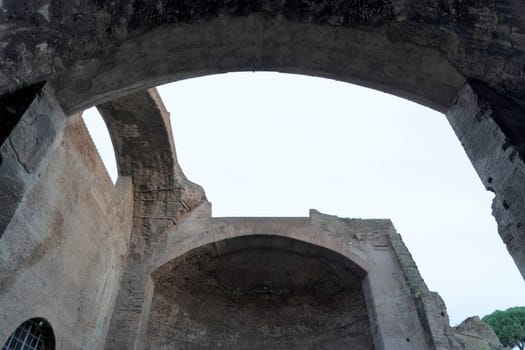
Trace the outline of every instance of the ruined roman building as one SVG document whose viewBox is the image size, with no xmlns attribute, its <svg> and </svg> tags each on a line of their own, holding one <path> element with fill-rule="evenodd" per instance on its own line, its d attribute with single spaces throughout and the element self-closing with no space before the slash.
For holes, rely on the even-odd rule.
<svg viewBox="0 0 525 350">
<path fill-rule="evenodd" d="M 167 111 L 154 87 L 164 83 L 221 72 L 266 70 L 327 77 L 385 91 L 445 113 L 487 190 L 495 194 L 493 209 L 500 235 L 520 271 L 525 277 L 525 3 L 521 0 L 117 0 L 0 0 L 0 343 L 6 349 L 91 349 L 369 349 L 381 350 L 499 349 L 501 344 L 479 319 L 469 319 L 457 328 L 450 327 L 446 309 L 440 297 L 427 288 L 403 242 L 389 220 L 343 219 L 313 211 L 305 218 L 214 218 L 202 188 L 187 179 L 178 164 Z M 119 175 L 116 187 L 112 184 L 80 118 L 81 111 L 96 105 L 107 125 L 116 151 Z"/>
</svg>

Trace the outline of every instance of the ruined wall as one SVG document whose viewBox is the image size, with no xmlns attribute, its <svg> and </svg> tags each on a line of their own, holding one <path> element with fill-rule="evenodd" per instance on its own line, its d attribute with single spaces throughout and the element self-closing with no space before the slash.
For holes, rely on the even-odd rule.
<svg viewBox="0 0 525 350">
<path fill-rule="evenodd" d="M 525 276 L 525 229 L 522 206 L 524 195 L 522 188 L 525 153 L 523 119 L 525 104 L 525 3 L 521 0 L 446 1 L 426 0 L 376 0 L 370 1 L 316 0 L 250 1 L 244 0 L 154 1 L 134 0 L 97 1 L 36 0 L 32 1 L 0 0 L 0 109 L 4 112 L 2 98 L 46 81 L 55 86 L 60 104 L 69 113 L 112 100 L 126 94 L 163 83 L 209 74 L 245 70 L 270 70 L 327 77 L 371 87 L 421 103 L 447 114 L 486 188 L 495 192 L 494 211 L 500 233 L 521 272 Z M 0 199 L 19 198 L 18 174 L 4 178 L 8 191 L 0 191 Z M 470 110 L 468 90 L 472 87 L 482 114 Z M 0 224 L 12 215 L 15 206 L 4 206 L 0 212 Z M 8 113 L 1 113 L 0 126 L 13 125 Z M 150 177 L 149 171 L 143 167 L 143 176 Z M 0 140 L 6 135 L 0 130 Z M 128 339 L 126 334 L 119 340 Z"/>
<path fill-rule="evenodd" d="M 109 129 L 115 149 L 119 173 L 130 177 L 133 183 L 133 226 L 120 288 L 110 326 L 110 336 L 106 341 L 104 348 L 128 350 L 143 337 L 141 330 L 147 322 L 152 285 L 149 275 L 151 271 L 150 260 L 153 253 L 162 244 L 166 231 L 178 223 L 180 219 L 206 199 L 203 189 L 186 178 L 177 161 L 170 123 L 169 114 L 154 88 L 125 96 L 97 106 Z"/>
<path fill-rule="evenodd" d="M 335 257 L 333 252 L 300 242 L 278 237 L 270 238 L 282 242 L 273 245 L 296 247 L 294 251 L 268 247 L 265 236 L 236 238 L 227 243 L 233 250 L 217 252 L 213 244 L 192 251 L 173 261 L 155 274 L 155 289 L 146 345 L 147 349 L 177 348 L 194 349 L 341 349 L 370 350 L 374 349 L 362 287 L 363 276 L 354 267 Z"/>
<path fill-rule="evenodd" d="M 155 252 L 151 275 L 154 287 L 146 339 L 139 345 L 149 349 L 163 349 L 175 344 L 182 348 L 260 348 L 291 349 L 344 348 L 385 350 L 396 349 L 410 350 L 500 349 L 498 344 L 481 333 L 475 339 L 450 326 L 446 308 L 438 293 L 429 291 L 411 255 L 389 220 L 344 219 L 311 211 L 309 218 L 212 218 L 209 203 L 203 203 L 168 232 L 165 243 Z"/>
<path fill-rule="evenodd" d="M 79 115 L 71 117 L 67 120 L 56 103 L 49 103 L 53 107 L 46 110 L 35 108 L 24 116 L 12 134 L 18 136 L 15 144 L 6 143 L 3 147 L 4 167 L 15 167 L 11 155 L 17 154 L 21 157 L 39 154 L 39 159 L 20 179 L 25 180 L 16 208 L 0 240 L 0 344 L 6 341 L 11 332 L 25 320 L 34 317 L 43 317 L 49 321 L 56 334 L 56 349 L 101 349 L 103 343 L 115 301 L 122 265 L 122 260 L 127 250 L 129 235 L 131 231 L 132 201 L 132 187 L 129 178 L 120 178 L 116 187 L 112 184 L 96 151 Z M 26 133 L 35 129 L 16 130 L 24 124 L 24 118 L 55 122 L 55 127 L 48 138 L 34 137 Z M 52 100 L 52 96 L 44 91 L 39 98 Z"/>
<path fill-rule="evenodd" d="M 498 225 L 498 231 L 502 239 L 524 278 L 525 277 L 525 203 L 523 199 L 525 195 L 523 184 L 525 180 L 525 133 L 524 110 L 510 100 L 502 96 L 492 93 L 478 84 L 471 84 L 465 86 L 458 95 L 453 105 L 447 113 L 447 117 L 486 189 L 495 194 L 492 207 L 493 213 Z"/>
<path fill-rule="evenodd" d="M 165 243 L 155 251 L 153 277 L 155 290 L 145 346 L 154 349 L 177 337 L 177 328 L 187 320 L 192 320 L 191 314 L 195 312 L 190 301 L 185 305 L 166 307 L 167 296 L 174 293 L 181 295 L 189 288 L 181 274 L 168 267 L 177 259 L 193 249 L 210 245 L 221 258 L 232 252 L 237 252 L 230 259 L 264 260 L 264 264 L 275 267 L 280 265 L 271 259 L 282 252 L 298 252 L 305 254 L 304 246 L 311 245 L 329 251 L 354 265 L 354 271 L 367 271 L 364 275 L 347 279 L 360 286 L 347 293 L 343 293 L 334 299 L 341 302 L 339 312 L 333 312 L 333 321 L 345 326 L 340 328 L 341 333 L 325 338 L 319 335 L 330 331 L 330 322 L 326 322 L 316 337 L 309 335 L 314 344 L 335 348 L 348 347 L 349 342 L 364 349 L 370 349 L 372 345 L 362 340 L 353 339 L 352 330 L 366 329 L 355 320 L 364 316 L 350 307 L 352 299 L 358 311 L 363 300 L 366 306 L 366 318 L 373 342 L 373 348 L 377 350 L 392 349 L 431 349 L 426 332 L 419 319 L 413 297 L 389 241 L 389 236 L 394 234 L 395 230 L 389 220 L 346 220 L 312 211 L 309 218 L 211 218 L 210 206 L 206 202 L 192 212 L 168 232 Z M 207 294 L 211 297 L 207 300 L 218 305 L 231 305 L 233 299 L 218 296 L 220 289 L 202 288 L 206 290 L 197 296 L 202 301 L 195 303 L 205 308 Z M 317 325 L 323 325 L 322 316 L 331 307 L 337 308 L 336 304 L 315 304 L 315 298 L 305 298 L 312 307 L 318 308 Z M 221 306 L 218 310 L 222 311 L 219 317 L 237 327 L 241 323 L 237 314 L 233 315 Z M 251 276 L 261 271 L 255 263 L 246 261 L 243 265 L 255 267 L 246 272 L 245 278 L 239 278 L 236 283 L 239 288 Z M 246 250 L 243 258 L 241 248 L 262 248 L 267 252 L 261 256 L 262 252 Z M 301 259 L 294 260 L 287 255 L 291 265 L 286 268 L 281 266 L 277 271 L 284 271 L 294 264 L 299 264 Z M 311 343 L 297 343 L 287 346 L 308 348 Z M 323 265 L 323 254 L 316 253 L 315 258 Z M 337 285 L 334 281 L 326 281 L 325 290 L 331 290 L 327 285 Z M 257 236 L 266 237 L 266 243 L 258 243 Z M 307 270 L 310 263 L 307 259 L 300 262 Z M 271 345 L 277 348 L 288 348 L 274 341 Z M 301 276 L 301 270 L 295 270 L 289 276 Z M 283 303 L 281 309 L 290 311 L 289 305 Z M 262 320 L 265 311 L 261 309 L 258 313 Z M 216 285 L 225 284 L 219 277 Z M 200 322 L 198 329 L 207 329 Z M 239 268 L 230 268 L 231 274 Z M 202 266 L 214 266 L 211 262 Z M 185 308 L 191 311 L 185 316 Z M 201 275 L 204 281 L 211 280 Z M 242 310 L 237 305 L 233 310 Z M 226 299 L 230 302 L 217 303 Z"/>
<path fill-rule="evenodd" d="M 343 219 L 311 211 L 309 218 L 212 218 L 210 205 L 199 187 L 188 182 L 176 163 L 171 135 L 167 133 L 164 142 L 135 142 L 140 131 L 152 139 L 161 135 L 155 127 L 168 130 L 167 114 L 153 91 L 134 95 L 135 104 L 107 104 L 105 117 L 115 129 L 134 133 L 114 133 L 121 167 L 130 171 L 131 177 L 121 177 L 114 188 L 79 116 L 66 117 L 49 89 L 45 88 L 34 96 L 26 110 L 16 114 L 19 119 L 1 147 L 0 185 L 9 191 L 3 193 L 1 225 L 0 253 L 0 341 L 4 341 L 19 324 L 32 317 L 43 317 L 51 323 L 56 335 L 57 349 L 159 349 L 176 345 L 185 348 L 295 348 L 322 347 L 386 350 L 456 349 L 477 344 L 492 346 L 490 342 L 463 334 L 458 336 L 449 325 L 445 307 L 437 294 L 428 291 L 409 253 L 389 220 Z M 154 167 L 158 160 L 148 158 L 153 146 L 168 160 L 160 170 Z M 334 262 L 324 250 L 343 259 Z"/>
<path fill-rule="evenodd" d="M 106 101 L 116 92 L 128 92 L 191 76 L 235 70 L 270 69 L 308 74 L 328 75 L 343 80 L 353 78 L 358 82 L 423 102 L 445 111 L 465 79 L 476 79 L 518 100 L 523 100 L 524 94 L 525 6 L 521 0 L 448 1 L 426 0 L 308 0 L 256 1 L 242 0 L 146 1 L 142 0 L 88 1 L 41 0 L 28 2 L 22 6 L 18 0 L 4 0 L 0 5 L 0 22 L 7 24 L 1 28 L 0 44 L 4 59 L 0 63 L 0 94 L 44 80 L 51 81 L 59 88 L 60 100 L 68 112 Z"/>
</svg>

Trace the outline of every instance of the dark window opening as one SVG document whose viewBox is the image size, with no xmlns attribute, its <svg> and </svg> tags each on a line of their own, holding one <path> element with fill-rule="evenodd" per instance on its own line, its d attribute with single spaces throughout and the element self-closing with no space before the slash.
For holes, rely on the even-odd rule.
<svg viewBox="0 0 525 350">
<path fill-rule="evenodd" d="M 55 344 L 53 332 L 48 322 L 40 318 L 34 318 L 24 322 L 11 334 L 2 348 L 2 350 L 54 350 Z"/>
</svg>

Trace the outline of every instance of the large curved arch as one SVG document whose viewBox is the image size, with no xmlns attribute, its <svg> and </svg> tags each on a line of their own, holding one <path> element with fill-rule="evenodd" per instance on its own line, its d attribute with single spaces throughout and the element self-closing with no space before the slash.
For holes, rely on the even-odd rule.
<svg viewBox="0 0 525 350">
<path fill-rule="evenodd" d="M 144 321 L 137 325 L 139 336 L 132 341 L 139 346 L 148 342 L 145 332 L 148 322 L 154 322 L 157 317 L 164 318 L 158 310 L 151 315 L 150 308 L 158 284 L 168 280 L 168 285 L 189 283 L 191 278 L 172 273 L 180 266 L 215 257 L 220 261 L 222 257 L 235 257 L 254 250 L 277 251 L 323 260 L 325 255 L 348 268 L 360 282 L 366 301 L 368 316 L 376 349 L 391 348 L 422 349 L 428 346 L 429 336 L 421 323 L 412 297 L 407 298 L 410 288 L 404 281 L 405 268 L 412 271 L 407 273 L 418 279 L 419 274 L 413 267 L 394 228 L 389 220 L 342 219 L 311 210 L 308 218 L 250 218 L 246 217 L 220 218 L 211 217 L 210 204 L 204 203 L 187 216 L 180 224 L 170 230 L 162 246 L 157 249 L 150 265 L 151 286 Z M 273 255 L 267 260 L 255 258 L 253 269 L 258 270 L 260 266 L 282 258 Z M 423 281 L 414 282 L 421 288 L 418 293 L 428 293 Z M 405 266 L 400 268 L 399 261 L 410 262 Z M 244 279 L 250 279 L 248 275 L 237 280 L 242 284 Z M 203 271 L 204 267 L 198 267 L 196 271 Z M 391 304 L 391 298 L 399 301 Z M 115 329 L 115 334 L 119 334 L 120 329 Z"/>
<path fill-rule="evenodd" d="M 98 106 L 99 111 L 107 126 L 116 152 L 116 158 L 119 175 L 132 177 L 134 185 L 135 211 L 135 220 L 139 221 L 148 220 L 152 212 L 156 212 L 153 227 L 159 225 L 168 227 L 205 199 L 204 191 L 197 185 L 187 180 L 177 161 L 169 117 L 160 97 L 155 89 L 149 89 L 115 99 Z M 133 248 L 140 251 L 146 247 L 139 237 Z M 171 205 L 166 206 L 166 201 L 170 201 Z M 142 232 L 136 235 L 142 238 Z M 143 227 L 140 223 L 136 227 Z"/>
<path fill-rule="evenodd" d="M 525 97 L 522 72 L 525 64 L 520 58 L 525 48 L 521 33 L 525 26 L 522 3 L 515 0 L 477 2 L 391 1 L 377 0 L 366 2 L 290 0 L 275 2 L 266 0 L 253 2 L 244 0 L 175 2 L 166 0 L 151 2 L 137 0 L 131 3 L 123 0 L 110 2 L 90 1 L 78 3 L 53 0 L 33 2 L 23 7 L 15 1 L 4 1 L 0 19 L 5 24 L 2 30 L 1 94 L 42 81 L 49 81 L 55 85 L 61 103 L 68 114 L 129 92 L 184 78 L 235 70 L 272 70 L 332 77 L 384 90 L 444 111 L 449 107 L 456 93 L 466 79 L 476 79 L 520 101 Z"/>
<path fill-rule="evenodd" d="M 524 152 L 525 60 L 525 8 L 521 0 L 481 1 L 477 2 L 417 0 L 394 1 L 296 0 L 270 1 L 223 0 L 171 1 L 119 0 L 108 2 L 94 0 L 79 2 L 60 0 L 35 0 L 21 6 L 18 0 L 4 0 L 0 5 L 0 84 L 0 95 L 5 96 L 10 92 L 23 93 L 23 88 L 46 81 L 55 89 L 45 94 L 59 99 L 53 112 L 70 114 L 93 105 L 107 102 L 161 83 L 207 74 L 238 70 L 270 70 L 324 76 L 368 86 L 407 98 L 447 113 L 486 187 L 496 192 L 494 211 L 498 219 L 501 234 L 521 271 L 525 275 L 524 190 L 522 185 L 525 178 Z M 166 188 L 157 188 L 157 183 L 145 181 L 146 191 L 152 195 L 144 200 L 156 204 L 134 208 L 134 231 L 149 233 L 133 243 L 123 280 L 140 287 L 127 289 L 115 308 L 114 326 L 119 328 L 119 311 L 131 311 L 125 316 L 126 328 L 118 330 L 122 337 L 115 339 L 123 350 L 130 348 L 143 320 L 140 308 L 148 294 L 143 278 L 148 272 L 148 254 L 162 243 L 164 232 L 173 224 L 175 216 L 192 210 L 170 205 L 181 194 L 175 191 L 169 199 L 160 194 Z M 157 174 L 160 185 L 172 183 L 173 168 Z M 133 118 L 122 117 L 123 122 L 133 131 Z M 147 176 L 146 167 L 134 174 Z M 135 151 L 146 154 L 139 146 Z"/>
<path fill-rule="evenodd" d="M 412 44 L 392 41 L 385 27 L 371 29 L 347 28 L 295 22 L 284 18 L 269 18 L 257 14 L 246 17 L 213 19 L 188 25 L 164 25 L 132 39 L 119 46 L 110 60 L 99 59 L 92 61 L 99 69 L 94 76 L 67 76 L 57 84 L 59 99 L 67 112 L 72 112 L 108 100 L 115 96 L 177 80 L 224 72 L 254 70 L 274 71 L 319 76 L 355 83 L 388 92 L 423 104 L 443 112 L 448 108 L 465 79 L 450 63 L 444 54 L 435 48 L 421 47 Z"/>
<path fill-rule="evenodd" d="M 350 261 L 355 265 L 354 269 L 364 276 L 370 269 L 369 264 L 359 245 L 355 243 L 348 243 L 352 238 L 321 234 L 312 234 L 311 220 L 317 220 L 325 216 L 315 210 L 311 210 L 309 218 L 251 218 L 247 217 L 231 218 L 209 218 L 205 221 L 207 225 L 203 235 L 201 226 L 191 227 L 195 221 L 183 222 L 180 228 L 175 228 L 169 231 L 165 245 L 156 251 L 153 260 L 152 269 L 157 270 L 176 258 L 202 246 L 213 245 L 219 254 L 252 245 L 265 244 L 270 247 L 293 251 L 297 249 L 292 242 L 312 245 L 341 256 Z M 191 216 L 196 217 L 203 215 L 211 215 L 209 203 L 202 203 Z M 240 245 L 232 244 L 232 238 L 242 238 Z M 250 241 L 249 237 L 267 237 L 266 242 L 259 239 Z M 382 220 L 378 220 L 377 228 L 385 224 Z M 286 241 L 290 244 L 282 244 Z"/>
<path fill-rule="evenodd" d="M 206 244 L 186 252 L 153 272 L 155 287 L 147 335 L 146 348 L 156 349 L 165 346 L 205 348 L 267 348 L 272 347 L 301 348 L 322 346 L 336 348 L 351 344 L 356 349 L 373 349 L 372 331 L 368 315 L 374 307 L 371 296 L 365 296 L 363 286 L 366 272 L 347 257 L 320 246 L 284 236 L 264 235 L 244 235 Z M 202 334 L 196 340 L 193 336 L 196 332 Z M 228 319 L 223 318 L 224 313 L 229 313 Z M 255 310 L 252 305 L 259 305 Z"/>
<path fill-rule="evenodd" d="M 60 0 L 38 1 L 22 6 L 15 0 L 1 3 L 0 47 L 3 55 L 0 66 L 0 96 L 46 80 L 53 86 L 60 105 L 67 114 L 166 82 L 213 73 L 247 70 L 268 70 L 324 76 L 372 87 L 424 104 L 447 114 L 486 187 L 496 192 L 495 213 L 499 221 L 500 233 L 521 270 L 525 271 L 524 215 L 521 206 L 508 204 L 521 202 L 525 155 L 523 117 L 525 105 L 525 39 L 525 12 L 522 2 L 515 0 L 472 2 L 450 1 L 445 2 L 406 0 L 338 1 L 285 0 L 280 2 L 268 1 L 223 0 L 182 2 L 165 0 L 150 2 L 142 0 L 102 2 L 94 0 L 78 3 Z M 486 163 L 498 162 L 504 171 L 489 169 Z M 489 123 L 479 124 L 484 115 Z M 514 162 L 516 153 L 521 157 L 519 163 Z"/>
</svg>

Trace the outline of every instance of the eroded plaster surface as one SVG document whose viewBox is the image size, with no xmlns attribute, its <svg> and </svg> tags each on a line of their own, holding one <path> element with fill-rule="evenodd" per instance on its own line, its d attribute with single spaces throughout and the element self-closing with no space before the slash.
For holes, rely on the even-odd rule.
<svg viewBox="0 0 525 350">
<path fill-rule="evenodd" d="M 362 271 L 355 271 L 356 267 L 333 258 L 327 252 L 309 245 L 297 243 L 296 251 L 285 250 L 261 246 L 218 254 L 213 245 L 194 250 L 174 260 L 155 274 L 155 291 L 149 323 L 146 349 L 158 349 L 163 347 L 224 349 L 239 348 L 266 349 L 291 349 L 346 348 L 351 344 L 353 349 L 374 349 L 362 287 L 363 278 Z"/>
<path fill-rule="evenodd" d="M 18 152 L 19 157 L 9 158 L 10 152 L 2 153 L 4 159 L 0 171 L 8 167 L 26 174 L 17 178 L 23 181 L 19 200 L 7 202 L 16 206 L 0 240 L 0 344 L 4 342 L 13 331 L 24 321 L 35 317 L 45 318 L 51 325 L 56 337 L 56 349 L 102 349 L 120 284 L 120 277 L 125 263 L 132 223 L 132 185 L 129 178 L 122 177 L 114 188 L 79 115 L 67 119 L 46 92 L 40 97 L 41 101 L 24 115 L 11 135 L 27 135 L 3 146 L 13 148 L 12 152 Z M 27 129 L 27 125 L 35 121 L 39 123 L 49 123 L 47 128 Z M 20 169 L 15 167 L 18 160 Z"/>
</svg>

